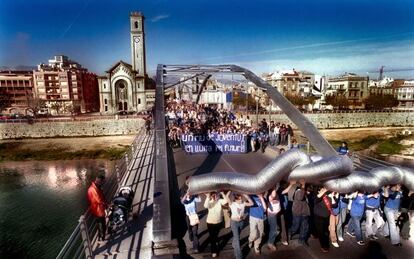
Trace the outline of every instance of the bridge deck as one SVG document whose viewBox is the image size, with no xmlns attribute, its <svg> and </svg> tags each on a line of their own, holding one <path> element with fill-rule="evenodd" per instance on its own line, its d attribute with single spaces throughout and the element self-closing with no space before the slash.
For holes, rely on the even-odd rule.
<svg viewBox="0 0 414 259">
<path fill-rule="evenodd" d="M 329 253 L 322 253 L 317 239 L 310 238 L 309 242 L 310 246 L 306 247 L 298 245 L 297 240 L 291 241 L 289 246 L 284 246 L 279 243 L 277 245 L 278 249 L 276 252 L 272 252 L 265 247 L 262 248 L 262 253 L 259 257 L 247 247 L 247 240 L 249 232 L 248 220 L 241 234 L 242 245 L 244 254 L 247 254 L 247 258 L 301 258 L 305 259 L 314 258 L 387 258 L 414 258 L 414 241 L 403 241 L 403 247 L 393 247 L 388 239 L 381 238 L 376 242 L 370 242 L 364 246 L 357 245 L 355 240 L 347 236 L 344 242 L 340 242 L 340 248 L 335 248 L 331 247 Z M 196 155 L 188 155 L 180 150 L 174 150 L 174 156 L 177 179 L 180 187 L 184 186 L 185 177 L 210 172 L 243 172 L 255 174 L 263 168 L 270 161 L 276 156 L 276 152 L 268 147 L 265 154 L 259 152 L 253 153 L 234 155 L 221 155 L 217 154 L 209 155 L 200 154 Z M 189 239 L 186 230 L 186 226 L 183 220 L 185 213 L 183 208 L 177 208 L 173 217 L 180 218 L 180 221 L 175 221 L 175 233 L 184 240 L 185 246 L 181 248 L 181 253 L 187 253 L 190 257 L 197 258 L 207 258 L 211 256 L 207 229 L 205 221 L 207 211 L 203 208 L 204 196 L 202 196 L 202 202 L 198 204 L 198 209 L 200 217 L 200 224 L 198 229 L 201 253 L 197 254 L 192 253 L 191 249 L 192 245 Z M 233 251 L 231 246 L 232 236 L 230 228 L 220 230 L 220 240 L 221 250 L 219 258 L 234 258 Z M 381 254 L 387 257 L 380 257 Z M 266 238 L 262 240 L 265 242 Z"/>
<path fill-rule="evenodd" d="M 135 151 L 133 161 L 130 163 L 131 173 L 126 176 L 122 184 L 132 186 L 135 192 L 135 196 L 133 202 L 133 217 L 130 217 L 129 230 L 127 227 L 112 234 L 111 238 L 104 244 L 95 243 L 93 247 L 94 249 L 95 258 L 115 258 L 119 259 L 126 258 L 151 258 L 152 215 L 153 191 L 154 163 L 154 136 L 152 131 L 151 134 L 142 136 L 138 147 Z"/>
</svg>

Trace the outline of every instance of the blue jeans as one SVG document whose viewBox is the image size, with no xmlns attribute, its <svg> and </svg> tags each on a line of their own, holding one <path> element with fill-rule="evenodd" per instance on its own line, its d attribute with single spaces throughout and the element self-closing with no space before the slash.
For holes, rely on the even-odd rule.
<svg viewBox="0 0 414 259">
<path fill-rule="evenodd" d="M 280 134 L 275 134 L 275 138 L 274 136 L 275 140 L 275 145 L 279 145 L 280 141 Z"/>
<path fill-rule="evenodd" d="M 360 222 L 362 217 L 358 216 L 351 216 L 351 220 L 348 226 L 348 232 L 353 233 L 357 236 L 356 237 L 357 241 L 363 241 L 362 231 L 361 227 L 361 223 Z"/>
<path fill-rule="evenodd" d="M 343 238 L 343 231 L 345 227 L 345 223 L 347 215 L 347 208 L 345 207 L 340 209 L 340 213 L 338 215 L 338 224 L 336 230 L 337 228 L 337 236 Z"/>
<path fill-rule="evenodd" d="M 384 228 L 384 234 L 386 235 L 390 235 L 390 239 L 392 244 L 396 244 L 400 243 L 400 237 L 396 224 L 396 215 L 398 212 L 398 210 L 393 209 L 386 207 L 385 206 L 384 211 L 386 218 L 387 221 Z"/>
<path fill-rule="evenodd" d="M 306 241 L 308 235 L 309 227 L 308 216 L 295 216 L 295 214 L 293 217 L 293 221 L 292 226 L 290 230 L 290 234 L 291 238 L 294 234 L 296 234 L 300 229 L 299 240 L 303 242 Z"/>
<path fill-rule="evenodd" d="M 240 245 L 240 234 L 242 230 L 243 226 L 243 221 L 235 221 L 231 220 L 231 227 L 233 235 L 232 244 L 232 246 L 234 250 L 234 255 L 236 259 L 241 259 L 242 257 L 242 253 Z"/>
<path fill-rule="evenodd" d="M 269 133 L 269 143 L 272 147 L 273 146 L 275 142 L 274 133 Z"/>
<path fill-rule="evenodd" d="M 269 237 L 267 243 L 270 244 L 274 244 L 277 234 L 277 215 L 270 215 L 269 213 L 268 217 L 269 231 Z"/>
</svg>

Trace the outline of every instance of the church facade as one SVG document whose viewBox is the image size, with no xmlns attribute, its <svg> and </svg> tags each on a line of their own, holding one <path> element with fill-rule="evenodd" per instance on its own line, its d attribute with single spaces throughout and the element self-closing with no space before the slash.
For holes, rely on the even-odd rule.
<svg viewBox="0 0 414 259">
<path fill-rule="evenodd" d="M 98 77 L 99 90 L 100 96 L 100 113 L 105 114 L 132 113 L 146 111 L 154 105 L 155 101 L 155 82 L 147 76 L 146 71 L 145 41 L 144 22 L 144 16 L 139 12 L 132 12 L 130 15 L 130 35 L 131 57 L 131 65 L 121 60 L 120 60 L 106 71 L 106 75 Z"/>
</svg>

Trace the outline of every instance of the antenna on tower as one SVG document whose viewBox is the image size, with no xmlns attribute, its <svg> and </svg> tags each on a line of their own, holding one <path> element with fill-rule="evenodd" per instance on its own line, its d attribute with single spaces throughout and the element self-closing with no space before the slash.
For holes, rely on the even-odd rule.
<svg viewBox="0 0 414 259">
<path fill-rule="evenodd" d="M 381 66 L 380 70 L 379 71 L 379 78 L 378 79 L 379 81 L 383 79 L 383 75 L 384 67 L 386 66 Z"/>
</svg>

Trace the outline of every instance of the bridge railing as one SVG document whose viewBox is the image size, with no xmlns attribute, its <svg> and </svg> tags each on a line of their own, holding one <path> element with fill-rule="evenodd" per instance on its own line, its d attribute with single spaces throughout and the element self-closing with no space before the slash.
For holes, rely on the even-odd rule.
<svg viewBox="0 0 414 259">
<path fill-rule="evenodd" d="M 95 242 L 97 238 L 97 225 L 91 213 L 88 210 L 80 216 L 79 221 L 75 228 L 59 253 L 56 258 L 58 259 L 75 258 L 93 258 L 92 246 Z M 131 169 L 131 162 L 135 152 L 142 139 L 140 138 L 144 134 L 142 128 L 136 137 L 125 153 L 124 157 L 116 162 L 111 169 L 110 176 L 106 178 L 106 181 L 103 187 L 103 192 L 106 198 L 112 198 L 124 181 L 127 174 Z"/>
</svg>

